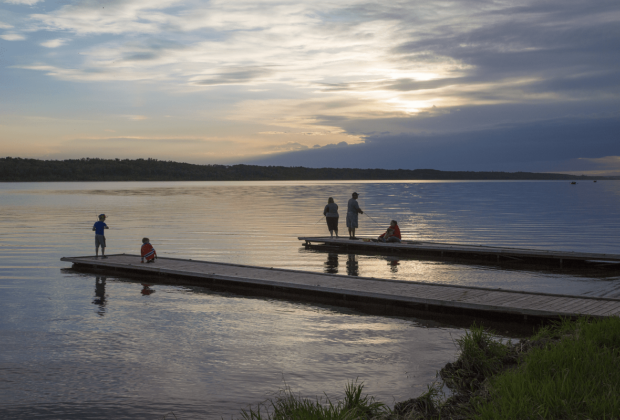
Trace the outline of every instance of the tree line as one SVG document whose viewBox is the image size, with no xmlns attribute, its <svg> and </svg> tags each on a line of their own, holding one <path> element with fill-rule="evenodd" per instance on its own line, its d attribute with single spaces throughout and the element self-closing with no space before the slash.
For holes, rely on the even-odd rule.
<svg viewBox="0 0 620 420">
<path fill-rule="evenodd" d="M 110 159 L 88 158 L 60 160 L 44 160 L 6 157 L 0 159 L 0 182 L 40 182 L 63 181 L 236 181 L 259 180 L 575 180 L 620 179 L 620 177 L 603 177 L 579 176 L 551 173 L 508 172 L 441 171 L 430 169 L 403 170 L 338 168 L 316 168 L 248 165 L 202 165 L 152 159 Z"/>
</svg>

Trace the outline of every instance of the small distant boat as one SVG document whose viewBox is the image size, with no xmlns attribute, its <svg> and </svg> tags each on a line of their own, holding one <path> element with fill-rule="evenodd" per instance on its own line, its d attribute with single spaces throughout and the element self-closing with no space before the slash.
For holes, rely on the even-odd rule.
<svg viewBox="0 0 620 420">
<path fill-rule="evenodd" d="M 596 180 L 592 181 L 595 183 L 598 181 Z"/>
<path fill-rule="evenodd" d="M 577 183 L 573 181 L 573 182 L 570 183 L 573 185 L 575 185 Z"/>
</svg>

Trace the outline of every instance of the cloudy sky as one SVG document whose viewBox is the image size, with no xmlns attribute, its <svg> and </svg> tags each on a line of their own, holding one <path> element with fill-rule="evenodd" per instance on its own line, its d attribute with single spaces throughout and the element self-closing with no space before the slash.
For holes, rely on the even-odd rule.
<svg viewBox="0 0 620 420">
<path fill-rule="evenodd" d="M 492 1 L 478 0 L 362 1 L 178 0 L 0 0 L 0 155 L 57 159 L 81 157 L 124 158 L 148 157 L 196 163 L 253 163 L 316 166 L 572 172 L 620 174 L 620 3 L 616 0 L 549 0 Z"/>
</svg>

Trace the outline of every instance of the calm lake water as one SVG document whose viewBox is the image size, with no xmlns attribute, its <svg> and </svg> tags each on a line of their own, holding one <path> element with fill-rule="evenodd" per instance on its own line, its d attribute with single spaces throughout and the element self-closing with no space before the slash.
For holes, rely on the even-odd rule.
<svg viewBox="0 0 620 420">
<path fill-rule="evenodd" d="M 94 254 L 93 224 L 98 213 L 108 214 L 108 253 L 138 253 L 142 237 L 148 236 L 160 256 L 166 256 L 396 279 L 582 295 L 620 297 L 620 277 L 615 273 L 593 270 L 574 272 L 558 269 L 508 269 L 496 266 L 361 255 L 332 254 L 305 250 L 296 237 L 327 234 L 321 210 L 331 195 L 341 207 L 341 234 L 346 235 L 344 220 L 347 199 L 354 190 L 360 194 L 359 203 L 369 217 L 361 214 L 359 235 L 379 235 L 392 218 L 398 220 L 404 238 L 591 252 L 620 253 L 620 182 L 559 182 L 316 182 L 0 183 L 0 418 L 89 419 L 159 418 L 172 410 L 179 419 L 231 418 L 248 405 L 258 403 L 286 384 L 301 394 L 340 396 L 346 382 L 358 378 L 366 384 L 366 391 L 389 403 L 419 395 L 434 378 L 436 371 L 457 354 L 453 342 L 464 330 L 434 321 L 372 316 L 337 307 L 241 296 L 194 287 L 148 286 L 127 278 L 97 276 L 74 272 L 59 257 Z"/>
</svg>

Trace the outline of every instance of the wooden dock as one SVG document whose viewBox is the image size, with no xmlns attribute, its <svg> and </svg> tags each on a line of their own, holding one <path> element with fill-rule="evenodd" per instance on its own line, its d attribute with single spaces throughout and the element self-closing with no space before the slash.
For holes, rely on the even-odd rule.
<svg viewBox="0 0 620 420">
<path fill-rule="evenodd" d="M 474 245 L 417 241 L 404 241 L 400 243 L 391 243 L 373 242 L 368 238 L 360 238 L 356 240 L 351 240 L 346 237 L 337 238 L 325 237 L 298 237 L 307 247 L 320 246 L 326 246 L 353 251 L 358 250 L 366 252 L 388 252 L 398 254 L 406 253 L 413 255 L 420 255 L 490 260 L 497 262 L 525 262 L 559 266 L 570 265 L 574 266 L 580 263 L 595 261 L 620 268 L 620 254 L 608 254 L 562 251 L 542 250 L 522 248 L 499 247 L 482 245 Z"/>
<path fill-rule="evenodd" d="M 584 315 L 595 317 L 620 316 L 620 299 L 589 297 L 514 291 L 488 288 L 433 284 L 429 283 L 336 275 L 290 270 L 170 258 L 160 258 L 153 264 L 140 263 L 140 256 L 123 254 L 119 255 L 109 255 L 107 259 L 97 259 L 92 256 L 62 258 L 61 261 L 74 263 L 74 268 L 90 271 L 97 270 L 119 274 L 123 273 L 149 277 L 147 282 L 158 282 L 197 285 L 271 296 L 285 297 L 364 309 L 372 308 L 372 312 L 400 316 L 418 316 L 431 313 L 460 314 L 486 317 L 495 320 L 532 320 Z"/>
</svg>

